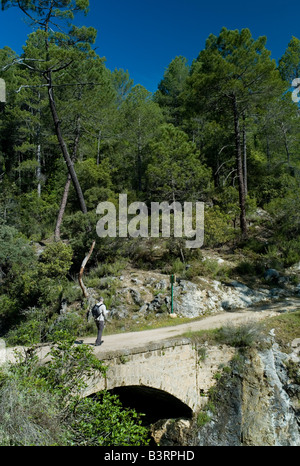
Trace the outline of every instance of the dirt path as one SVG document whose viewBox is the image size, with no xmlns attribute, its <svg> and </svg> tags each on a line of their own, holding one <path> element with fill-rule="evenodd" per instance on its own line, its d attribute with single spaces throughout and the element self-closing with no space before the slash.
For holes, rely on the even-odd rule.
<svg viewBox="0 0 300 466">
<path fill-rule="evenodd" d="M 145 345 L 177 337 L 186 332 L 218 328 L 227 324 L 239 325 L 245 323 L 256 322 L 262 319 L 270 317 L 287 310 L 295 310 L 300 308 L 300 299 L 289 298 L 276 303 L 267 304 L 247 310 L 232 312 L 224 312 L 206 317 L 198 321 L 155 329 L 128 333 L 123 333 L 105 336 L 105 330 L 103 336 L 104 344 L 95 348 L 95 354 L 99 355 L 103 353 L 126 350 L 133 348 L 145 347 Z M 94 344 L 96 336 L 96 328 L 95 330 L 95 337 L 84 338 L 81 342 L 87 344 Z M 49 347 L 45 346 L 41 348 L 41 357 L 48 353 Z M 8 356 L 13 354 L 13 349 L 8 349 Z"/>
<path fill-rule="evenodd" d="M 224 312 L 206 317 L 198 321 L 167 327 L 130 333 L 125 333 L 114 335 L 103 336 L 104 344 L 95 348 L 95 353 L 133 348 L 142 347 L 151 343 L 177 337 L 186 332 L 212 329 L 221 327 L 227 324 L 239 325 L 245 323 L 255 322 L 265 318 L 273 316 L 285 310 L 294 310 L 300 308 L 300 300 L 289 299 L 283 302 L 266 305 L 246 310 L 234 312 Z M 83 343 L 94 343 L 95 338 L 86 338 Z"/>
</svg>

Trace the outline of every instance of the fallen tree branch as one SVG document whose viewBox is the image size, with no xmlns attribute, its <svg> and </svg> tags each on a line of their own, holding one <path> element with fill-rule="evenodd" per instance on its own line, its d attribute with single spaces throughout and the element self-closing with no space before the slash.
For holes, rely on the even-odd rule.
<svg viewBox="0 0 300 466">
<path fill-rule="evenodd" d="M 78 278 L 80 286 L 82 290 L 83 294 L 84 297 L 87 298 L 89 297 L 86 286 L 84 284 L 82 279 L 85 267 L 92 254 L 93 250 L 95 246 L 95 241 L 93 241 L 91 248 L 89 252 L 82 262 Z"/>
</svg>

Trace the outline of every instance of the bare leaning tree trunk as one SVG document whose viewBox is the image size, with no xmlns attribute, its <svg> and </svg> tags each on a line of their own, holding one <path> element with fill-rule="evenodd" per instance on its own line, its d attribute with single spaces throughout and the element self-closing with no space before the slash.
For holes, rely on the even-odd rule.
<svg viewBox="0 0 300 466">
<path fill-rule="evenodd" d="M 66 183 L 64 189 L 62 198 L 59 211 L 57 218 L 55 230 L 54 235 L 55 241 L 60 241 L 60 228 L 62 223 L 63 217 L 65 210 L 69 193 L 71 183 L 72 179 L 70 173 L 68 173 Z M 74 143 L 73 156 L 72 158 L 74 163 L 77 158 L 78 149 L 80 134 L 80 117 L 77 117 L 76 126 L 76 134 Z"/>
<path fill-rule="evenodd" d="M 67 202 L 70 187 L 71 183 L 71 176 L 68 172 L 67 180 L 64 189 L 59 211 L 57 218 L 55 230 L 54 235 L 55 241 L 60 241 L 60 229 Z"/>
<path fill-rule="evenodd" d="M 83 282 L 83 274 L 87 263 L 91 256 L 95 246 L 95 241 L 93 241 L 92 245 L 89 252 L 84 259 L 81 265 L 81 266 L 78 279 L 79 280 L 79 284 L 81 288 L 84 298 L 89 299 L 89 295 L 86 287 Z"/>
</svg>

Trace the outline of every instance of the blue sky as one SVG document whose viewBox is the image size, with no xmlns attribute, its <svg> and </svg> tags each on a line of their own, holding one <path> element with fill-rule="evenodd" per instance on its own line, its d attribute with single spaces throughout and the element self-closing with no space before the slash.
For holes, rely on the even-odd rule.
<svg viewBox="0 0 300 466">
<path fill-rule="evenodd" d="M 117 0 L 102 1 L 98 0 L 90 0 L 90 12 L 81 24 L 94 27 L 99 31 L 96 44 L 98 55 L 106 57 L 106 66 L 111 70 L 118 68 L 128 69 L 130 75 L 136 84 L 140 83 L 152 92 L 156 90 L 166 68 L 173 58 L 179 55 L 185 56 L 190 64 L 205 45 L 205 40 L 211 32 L 217 36 L 223 26 L 233 29 L 249 28 L 254 38 L 263 35 L 267 36 L 267 47 L 272 53 L 272 57 L 278 60 L 284 52 L 292 36 L 300 37 L 300 3 L 277 0 L 255 0 L 244 2 L 237 0 L 220 1 L 182 0 L 129 0 L 125 1 Z M 0 49 L 6 45 L 12 48 L 15 52 L 20 53 L 30 30 L 23 21 L 24 15 L 18 12 L 16 7 L 4 12 L 0 11 Z"/>
</svg>

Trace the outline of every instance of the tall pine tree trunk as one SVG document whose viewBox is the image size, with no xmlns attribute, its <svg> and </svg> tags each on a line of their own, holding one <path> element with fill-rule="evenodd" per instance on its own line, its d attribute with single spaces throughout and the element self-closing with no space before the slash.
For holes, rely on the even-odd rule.
<svg viewBox="0 0 300 466">
<path fill-rule="evenodd" d="M 81 187 L 76 174 L 72 160 L 70 156 L 65 142 L 62 134 L 60 122 L 57 111 L 55 102 L 53 89 L 52 82 L 51 71 L 46 72 L 46 78 L 49 86 L 48 91 L 50 108 L 55 128 L 56 135 L 64 158 L 74 186 L 78 199 L 82 211 L 85 215 L 87 213 L 87 209 Z"/>
<path fill-rule="evenodd" d="M 248 183 L 247 164 L 247 140 L 246 129 L 245 120 L 245 116 L 243 113 L 243 167 L 244 183 L 244 187 L 245 197 L 247 197 L 248 193 Z"/>
<path fill-rule="evenodd" d="M 137 150 L 137 165 L 138 187 L 138 191 L 142 192 L 142 150 L 141 133 L 140 129 L 141 125 L 141 119 L 139 116 L 138 123 L 139 129 L 138 133 Z"/>
<path fill-rule="evenodd" d="M 269 137 L 267 133 L 266 138 L 266 148 L 268 168 L 268 173 L 270 173 L 271 163 L 270 149 L 269 144 Z"/>
<path fill-rule="evenodd" d="M 48 85 L 48 94 L 50 109 L 54 124 L 56 135 L 65 161 L 75 189 L 81 209 L 84 214 L 87 214 L 87 210 L 83 194 L 73 164 L 73 162 L 69 154 L 68 149 L 63 137 L 62 133 L 54 96 L 54 91 L 52 81 L 52 71 L 53 70 L 49 69 L 43 73 Z M 46 61 L 48 62 L 50 57 L 49 54 L 49 40 L 48 36 L 50 19 L 52 11 L 54 7 L 54 3 L 52 1 L 51 7 L 48 14 L 46 19 L 44 28 L 46 35 L 45 43 L 46 53 Z M 70 65 L 66 64 L 62 69 Z M 57 68 L 56 72 L 59 70 Z"/>
<path fill-rule="evenodd" d="M 100 129 L 99 131 L 97 141 L 97 157 L 96 164 L 99 165 L 100 163 L 100 155 L 101 141 L 101 137 L 102 133 Z"/>
<path fill-rule="evenodd" d="M 36 171 L 37 185 L 37 192 L 39 199 L 41 196 L 41 145 L 42 144 L 38 143 L 37 150 L 37 156 L 36 154 L 37 160 L 37 167 Z"/>
<path fill-rule="evenodd" d="M 238 181 L 239 195 L 240 219 L 240 224 L 241 232 L 243 237 L 247 236 L 246 210 L 245 205 L 245 191 L 243 171 L 242 157 L 241 144 L 241 138 L 240 127 L 239 114 L 237 104 L 236 97 L 234 94 L 232 97 L 232 105 L 234 121 L 235 147 L 236 145 L 236 165 Z"/>
<path fill-rule="evenodd" d="M 285 128 L 283 123 L 281 123 L 281 127 L 284 139 L 284 146 L 286 151 L 288 167 L 290 167 L 290 152 L 287 137 L 287 133 L 286 128 Z"/>
<path fill-rule="evenodd" d="M 39 199 L 41 196 L 41 96 L 39 91 L 38 93 L 38 124 L 36 133 L 37 135 L 37 148 L 36 155 L 37 167 L 36 171 L 37 187 L 37 192 Z"/>
</svg>

